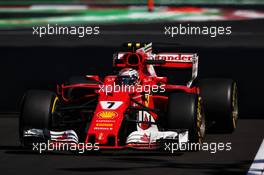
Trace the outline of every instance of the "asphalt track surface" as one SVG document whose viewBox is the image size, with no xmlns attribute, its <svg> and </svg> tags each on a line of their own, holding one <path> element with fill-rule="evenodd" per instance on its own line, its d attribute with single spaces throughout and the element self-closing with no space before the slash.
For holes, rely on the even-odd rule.
<svg viewBox="0 0 264 175">
<path fill-rule="evenodd" d="M 40 154 L 32 151 L 23 149 L 19 146 L 18 135 L 18 120 L 17 116 L 0 116 L 0 169 L 5 174 L 58 174 L 99 174 L 97 175 L 113 174 L 117 175 L 130 174 L 158 175 L 163 174 L 172 175 L 181 174 L 212 174 L 217 175 L 230 174 L 234 175 L 241 174 L 246 174 L 256 154 L 263 139 L 264 127 L 264 119 L 240 119 L 237 130 L 232 135 L 224 134 L 208 134 L 205 141 L 209 143 L 214 142 L 232 143 L 232 147 L 231 151 L 219 151 L 214 154 L 207 151 L 192 152 L 188 152 L 172 154 L 167 152 L 126 150 L 114 151 L 103 151 L 99 153 L 89 153 L 76 155 L 71 153 L 61 152 L 48 152 Z"/>
</svg>

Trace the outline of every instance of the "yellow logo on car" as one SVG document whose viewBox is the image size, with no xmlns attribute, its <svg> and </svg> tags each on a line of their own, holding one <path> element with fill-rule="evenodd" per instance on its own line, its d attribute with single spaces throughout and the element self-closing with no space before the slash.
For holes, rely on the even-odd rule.
<svg viewBox="0 0 264 175">
<path fill-rule="evenodd" d="M 96 126 L 99 127 L 112 127 L 114 125 L 111 123 L 96 123 Z"/>
<path fill-rule="evenodd" d="M 99 117 L 103 119 L 112 119 L 118 116 L 118 114 L 116 112 L 112 111 L 100 111 L 102 112 L 98 112 L 97 115 Z"/>
</svg>

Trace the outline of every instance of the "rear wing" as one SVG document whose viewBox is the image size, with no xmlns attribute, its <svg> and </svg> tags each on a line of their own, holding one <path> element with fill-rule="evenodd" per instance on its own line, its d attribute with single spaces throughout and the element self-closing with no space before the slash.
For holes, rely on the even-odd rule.
<svg viewBox="0 0 264 175">
<path fill-rule="evenodd" d="M 152 54 L 150 58 L 149 56 L 149 59 L 154 60 L 163 60 L 164 62 L 163 64 L 159 65 L 154 65 L 154 67 L 157 66 L 166 67 L 179 68 L 188 69 L 188 68 L 192 69 L 192 75 L 191 79 L 187 84 L 188 87 L 190 87 L 195 79 L 197 78 L 198 72 L 198 55 L 195 53 L 160 53 L 156 54 Z"/>
</svg>

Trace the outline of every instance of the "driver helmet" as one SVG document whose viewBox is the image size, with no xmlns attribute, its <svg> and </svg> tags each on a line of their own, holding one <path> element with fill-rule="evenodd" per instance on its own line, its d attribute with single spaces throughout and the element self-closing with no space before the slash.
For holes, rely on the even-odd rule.
<svg viewBox="0 0 264 175">
<path fill-rule="evenodd" d="M 134 85 L 138 83 L 139 81 L 139 76 L 138 72 L 134 69 L 130 68 L 125 68 L 123 69 L 118 73 L 117 78 L 118 83 L 122 85 Z"/>
</svg>

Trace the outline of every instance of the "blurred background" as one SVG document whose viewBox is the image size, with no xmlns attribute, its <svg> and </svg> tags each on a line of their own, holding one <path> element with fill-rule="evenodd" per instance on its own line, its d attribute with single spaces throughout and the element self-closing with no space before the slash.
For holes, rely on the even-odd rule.
<svg viewBox="0 0 264 175">
<path fill-rule="evenodd" d="M 0 27 L 8 29 L 13 28 L 17 28 L 30 27 L 38 25 L 53 24 L 67 25 L 98 24 L 136 23 L 179 21 L 199 21 L 228 20 L 238 20 L 262 18 L 264 17 L 263 11 L 258 11 L 254 9 L 262 9 L 264 1 L 260 0 L 188 0 L 182 1 L 184 0 L 44 0 L 19 0 L 10 0 L 8 1 L 0 1 L 0 14 L 1 16 Z"/>
</svg>

